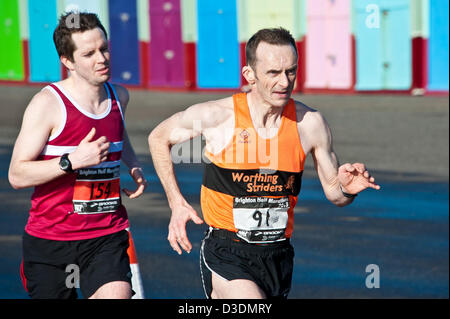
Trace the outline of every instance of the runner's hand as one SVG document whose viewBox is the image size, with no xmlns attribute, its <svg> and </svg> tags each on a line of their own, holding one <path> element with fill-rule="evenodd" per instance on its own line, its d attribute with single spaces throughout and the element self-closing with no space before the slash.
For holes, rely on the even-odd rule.
<svg viewBox="0 0 450 319">
<path fill-rule="evenodd" d="M 133 199 L 138 197 L 143 193 L 147 186 L 147 182 L 143 173 L 142 168 L 138 167 L 134 167 L 129 170 L 129 172 L 135 182 L 137 186 L 136 190 L 132 191 L 124 188 L 123 191 L 130 199 Z"/>
<path fill-rule="evenodd" d="M 186 223 L 190 220 L 197 224 L 201 224 L 203 223 L 202 219 L 198 216 L 196 212 L 187 202 L 182 205 L 172 208 L 172 214 L 171 219 L 169 225 L 169 229 L 168 240 L 172 248 L 180 255 L 182 254 L 182 249 L 181 251 L 180 246 L 188 253 L 190 253 L 192 246 L 190 242 L 187 237 L 186 230 Z"/>
<path fill-rule="evenodd" d="M 93 127 L 90 132 L 86 135 L 77 147 L 74 152 L 70 153 L 69 158 L 72 164 L 72 168 L 75 170 L 81 168 L 89 167 L 100 164 L 102 162 L 106 161 L 109 152 L 110 142 L 105 136 L 101 136 L 101 137 L 94 141 L 93 140 L 97 130 Z"/>
<path fill-rule="evenodd" d="M 370 176 L 369 172 L 366 169 L 364 164 L 360 163 L 353 163 L 355 164 L 346 163 L 339 167 L 338 172 L 338 179 L 342 186 L 344 191 L 351 194 L 356 194 L 369 187 L 378 190 L 380 189 L 380 186 L 374 183 L 375 181 L 374 177 Z"/>
</svg>

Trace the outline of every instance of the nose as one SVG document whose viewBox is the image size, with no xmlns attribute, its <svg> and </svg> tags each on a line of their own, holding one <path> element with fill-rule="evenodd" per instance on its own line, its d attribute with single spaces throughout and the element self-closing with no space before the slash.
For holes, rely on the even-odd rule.
<svg viewBox="0 0 450 319">
<path fill-rule="evenodd" d="M 104 52 L 100 51 L 98 51 L 97 54 L 97 62 L 99 63 L 103 63 L 107 61 L 107 59 Z"/>
<path fill-rule="evenodd" d="M 289 78 L 288 76 L 285 72 L 281 72 L 280 75 L 279 79 L 279 83 L 278 83 L 281 87 L 286 88 L 289 86 Z"/>
</svg>

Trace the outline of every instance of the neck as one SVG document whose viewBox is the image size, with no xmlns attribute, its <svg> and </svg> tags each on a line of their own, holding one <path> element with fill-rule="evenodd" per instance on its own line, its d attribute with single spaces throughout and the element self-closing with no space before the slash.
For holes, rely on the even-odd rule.
<svg viewBox="0 0 450 319">
<path fill-rule="evenodd" d="M 251 117 L 256 128 L 277 128 L 280 126 L 282 114 L 284 109 L 284 107 L 273 106 L 266 101 L 257 94 L 252 91 L 247 94 L 247 104 L 248 102 Z"/>
<path fill-rule="evenodd" d="M 95 108 L 98 108 L 103 100 L 107 98 L 103 83 L 96 85 L 72 75 L 65 80 L 68 88 L 70 89 L 71 95 L 73 94 L 75 99 L 82 101 L 84 105 L 89 105 Z"/>
</svg>

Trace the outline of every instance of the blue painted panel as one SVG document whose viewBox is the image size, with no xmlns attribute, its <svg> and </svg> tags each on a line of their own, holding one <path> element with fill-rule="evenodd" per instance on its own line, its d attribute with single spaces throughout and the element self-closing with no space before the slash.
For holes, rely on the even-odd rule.
<svg viewBox="0 0 450 319">
<path fill-rule="evenodd" d="M 355 32 L 356 52 L 356 81 L 355 90 L 378 90 L 382 89 L 382 78 L 383 74 L 382 63 L 382 56 L 381 35 L 380 28 L 371 23 L 377 22 L 371 19 L 370 15 L 376 13 L 371 11 L 366 12 L 366 7 L 376 1 L 371 0 L 365 0 L 361 1 L 354 1 L 355 9 L 356 28 Z M 372 17 L 376 18 L 376 14 Z"/>
<path fill-rule="evenodd" d="M 139 61 L 139 48 L 138 33 L 136 1 L 109 0 L 110 34 L 111 66 L 111 78 L 113 82 L 125 84 L 140 84 Z"/>
<path fill-rule="evenodd" d="M 429 46 L 428 61 L 428 89 L 432 91 L 435 90 L 449 90 L 449 10 L 449 1 L 435 0 L 430 0 L 430 33 L 428 45 Z"/>
<path fill-rule="evenodd" d="M 238 88 L 240 85 L 240 59 L 237 26 L 236 0 L 197 0 L 198 20 L 197 64 L 197 82 L 199 88 Z"/>
<path fill-rule="evenodd" d="M 57 25 L 57 9 L 56 0 L 49 0 L 45 1 L 37 0 L 28 0 L 29 28 L 29 42 L 30 82 L 52 82 L 61 80 L 61 64 L 53 42 L 53 32 Z"/>
<path fill-rule="evenodd" d="M 380 90 L 384 89 L 395 90 L 406 90 L 410 89 L 412 80 L 412 53 L 410 31 L 410 6 L 408 0 L 380 0 L 376 1 L 372 0 L 359 0 L 354 2 L 356 19 L 356 28 L 355 32 L 356 42 L 356 71 L 357 75 L 356 90 Z"/>
<path fill-rule="evenodd" d="M 386 89 L 401 90 L 407 90 L 411 88 L 412 80 L 412 40 L 410 34 L 410 8 L 409 1 L 403 1 L 398 0 L 389 2 L 382 8 L 381 17 L 381 25 L 383 53 L 383 67 L 384 71 L 383 80 L 383 87 Z"/>
</svg>

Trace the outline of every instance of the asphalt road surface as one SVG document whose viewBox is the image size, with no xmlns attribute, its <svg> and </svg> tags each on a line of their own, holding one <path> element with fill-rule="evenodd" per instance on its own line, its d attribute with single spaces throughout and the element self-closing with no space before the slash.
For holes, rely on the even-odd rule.
<svg viewBox="0 0 450 319">
<path fill-rule="evenodd" d="M 335 150 L 340 162 L 364 162 L 383 189 L 379 191 L 368 190 L 360 194 L 352 205 L 342 208 L 335 207 L 325 199 L 311 159 L 308 155 L 299 201 L 295 210 L 295 222 L 292 243 L 295 248 L 295 266 L 290 298 L 449 298 L 449 211 L 449 96 L 414 97 L 399 95 L 294 95 L 295 98 L 318 110 L 324 115 L 332 130 Z M 149 181 L 149 187 L 144 195 L 135 200 L 123 199 L 128 211 L 143 281 L 146 298 L 158 299 L 187 298 L 204 298 L 199 269 L 199 247 L 206 226 L 188 224 L 188 235 L 194 247 L 192 253 L 179 256 L 173 252 L 166 238 L 170 212 L 161 186 L 155 174 L 147 146 L 147 134 L 163 119 L 192 104 L 226 96 L 232 92 L 219 93 L 155 92 L 133 89 L 126 116 L 127 130 Z M 13 145 L 21 124 L 22 115 L 27 104 L 40 87 L 0 86 L 0 202 L 0 298 L 28 298 L 20 282 L 19 269 L 21 258 L 21 237 L 28 217 L 31 189 L 17 191 L 12 189 L 7 180 L 7 173 Z M 199 193 L 202 177 L 202 166 L 197 159 L 202 156 L 191 152 L 191 156 L 184 156 L 175 167 L 182 192 L 200 214 Z M 122 187 L 134 187 L 126 169 L 122 167 Z M 368 288 L 375 272 L 376 268 L 379 274 L 379 288 Z"/>
</svg>

